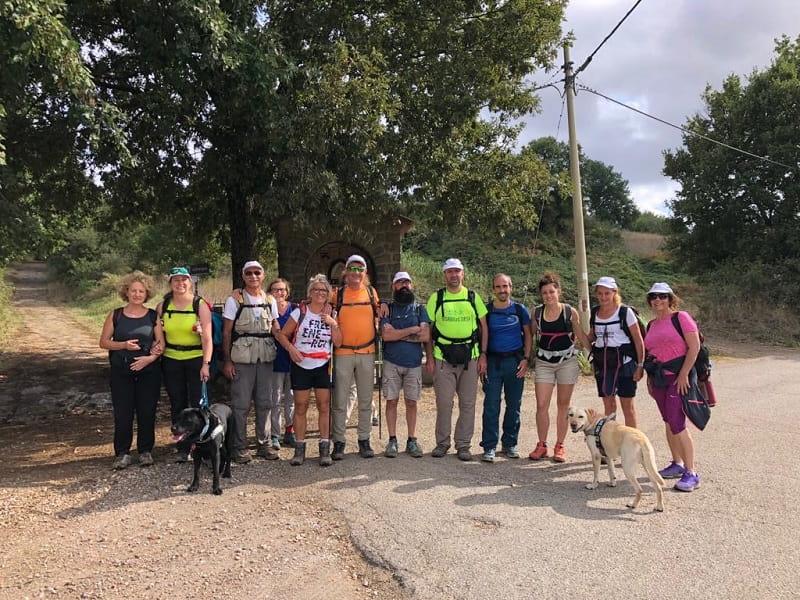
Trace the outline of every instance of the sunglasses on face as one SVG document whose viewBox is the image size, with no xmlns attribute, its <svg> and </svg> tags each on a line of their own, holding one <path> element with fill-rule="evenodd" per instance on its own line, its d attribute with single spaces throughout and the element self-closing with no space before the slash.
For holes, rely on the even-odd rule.
<svg viewBox="0 0 800 600">
<path fill-rule="evenodd" d="M 348 266 L 346 271 L 353 272 L 362 272 L 366 271 L 366 267 L 356 266 Z"/>
<path fill-rule="evenodd" d="M 271 292 L 274 294 L 275 293 L 281 292 L 286 293 L 288 289 L 284 288 L 272 288 Z"/>
<path fill-rule="evenodd" d="M 647 299 L 650 301 L 657 299 L 664 300 L 668 300 L 670 297 L 670 295 L 666 293 L 650 293 L 652 294 L 648 294 Z"/>
<path fill-rule="evenodd" d="M 246 276 L 257 276 L 261 275 L 262 272 L 259 270 L 256 270 L 252 271 L 247 271 L 243 274 Z"/>
</svg>

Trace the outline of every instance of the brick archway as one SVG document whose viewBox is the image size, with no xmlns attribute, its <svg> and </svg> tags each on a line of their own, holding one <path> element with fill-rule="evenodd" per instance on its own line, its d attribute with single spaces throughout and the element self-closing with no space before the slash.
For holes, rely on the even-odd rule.
<svg viewBox="0 0 800 600">
<path fill-rule="evenodd" d="M 342 241 L 332 241 L 323 244 L 316 249 L 312 251 L 306 262 L 304 272 L 306 280 L 318 273 L 326 275 L 333 285 L 337 286 L 342 284 L 341 275 L 348 257 L 354 254 L 364 257 L 367 262 L 368 273 L 371 281 L 377 281 L 379 277 L 375 266 L 375 262 L 370 253 L 358 245 Z"/>
</svg>

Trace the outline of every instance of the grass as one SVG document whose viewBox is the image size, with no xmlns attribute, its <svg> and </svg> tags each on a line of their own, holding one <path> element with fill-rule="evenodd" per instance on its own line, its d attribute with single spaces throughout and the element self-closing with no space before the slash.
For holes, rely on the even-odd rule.
<svg viewBox="0 0 800 600">
<path fill-rule="evenodd" d="M 11 300 L 13 293 L 13 287 L 5 278 L 6 274 L 5 269 L 0 269 L 0 346 L 4 346 L 6 341 L 12 336 L 17 327 L 16 322 L 14 309 L 12 307 Z"/>
</svg>

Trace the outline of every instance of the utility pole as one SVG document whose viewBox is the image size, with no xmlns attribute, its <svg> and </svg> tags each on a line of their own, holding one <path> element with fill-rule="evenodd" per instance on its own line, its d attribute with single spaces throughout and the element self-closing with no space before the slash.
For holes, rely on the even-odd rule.
<svg viewBox="0 0 800 600">
<path fill-rule="evenodd" d="M 574 84 L 573 65 L 570 60 L 569 45 L 565 44 L 563 48 L 564 55 L 565 88 L 568 120 L 570 159 L 570 174 L 573 186 L 573 214 L 576 262 L 577 288 L 579 296 L 579 312 L 583 329 L 588 333 L 589 325 L 589 294 L 588 273 L 585 243 L 584 220 L 578 146 L 575 123 L 574 108 Z"/>
</svg>

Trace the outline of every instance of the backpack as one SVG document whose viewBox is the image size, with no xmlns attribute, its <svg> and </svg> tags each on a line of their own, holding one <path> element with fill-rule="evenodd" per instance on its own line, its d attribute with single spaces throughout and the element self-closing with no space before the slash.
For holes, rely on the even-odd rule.
<svg viewBox="0 0 800 600">
<path fill-rule="evenodd" d="M 644 319 L 636 308 L 632 306 L 621 304 L 619 307 L 619 321 L 621 329 L 631 342 L 633 342 L 629 326 L 627 323 L 627 313 L 628 309 L 632 310 L 637 320 L 639 326 L 640 332 L 646 332 L 648 324 Z M 592 331 L 594 330 L 597 312 L 599 311 L 599 306 L 597 304 L 591 308 L 590 321 L 590 327 Z"/>
<path fill-rule="evenodd" d="M 541 322 L 545 305 L 537 305 L 534 309 L 533 322 L 536 323 L 537 333 L 541 331 Z M 572 306 L 566 303 L 563 303 L 565 316 L 565 323 L 572 336 L 572 326 L 571 322 L 572 318 Z"/>
<path fill-rule="evenodd" d="M 304 300 L 303 300 L 295 306 L 300 311 L 295 329 L 293 333 L 290 341 L 292 345 L 294 345 L 301 325 L 305 318 L 308 311 L 308 303 Z"/>
<path fill-rule="evenodd" d="M 373 322 L 379 318 L 378 306 L 375 300 L 375 293 L 374 289 L 371 285 L 367 285 L 366 287 L 369 298 L 367 302 L 344 302 L 344 285 L 338 288 L 336 294 L 336 303 L 335 307 L 337 315 L 341 312 L 342 307 L 368 305 L 372 306 L 373 318 Z M 377 341 L 378 334 L 376 329 L 375 334 L 372 340 L 366 343 L 355 346 L 345 345 L 338 346 L 340 349 L 357 350 L 369 347 Z"/>
<path fill-rule="evenodd" d="M 704 382 L 709 380 L 711 373 L 710 349 L 705 344 L 705 338 L 698 326 L 698 335 L 700 342 L 700 348 L 694 366 L 699 381 Z M 672 313 L 671 320 L 673 326 L 684 340 L 686 342 L 680 321 L 678 312 Z"/>
<path fill-rule="evenodd" d="M 266 292 L 262 297 L 263 301 L 259 304 L 244 304 L 244 290 L 240 288 L 232 291 L 232 296 L 238 304 L 237 311 L 233 320 L 232 331 L 232 341 L 236 341 L 240 337 L 244 336 L 253 337 L 272 337 L 271 331 L 264 334 L 242 334 L 235 331 L 235 326 L 244 308 L 260 308 L 269 310 L 273 320 L 277 320 L 277 315 L 272 315 L 271 306 L 272 296 Z"/>
<path fill-rule="evenodd" d="M 466 367 L 471 359 L 472 348 L 477 344 L 480 338 L 480 331 L 481 327 L 476 304 L 476 296 L 473 290 L 467 289 L 467 299 L 444 299 L 445 288 L 439 288 L 437 292 L 431 332 L 433 342 L 440 350 L 445 360 L 455 366 L 462 364 Z M 474 310 L 476 326 L 470 336 L 465 338 L 451 338 L 441 333 L 436 324 L 435 316 L 439 311 L 444 317 L 444 304 L 453 302 L 468 302 Z M 439 339 L 443 339 L 449 342 L 447 345 L 439 343 Z"/>
<path fill-rule="evenodd" d="M 163 322 L 165 312 L 169 318 L 173 314 L 194 314 L 199 317 L 199 308 L 200 302 L 204 302 L 211 312 L 212 336 L 213 351 L 212 355 L 211 368 L 212 374 L 218 372 L 217 363 L 223 356 L 222 350 L 223 336 L 223 320 L 221 308 L 217 309 L 206 300 L 199 295 L 195 295 L 192 302 L 191 310 L 185 310 L 167 309 L 170 303 L 173 295 L 171 291 L 165 294 L 161 304 L 162 308 L 160 317 Z M 166 347 L 178 350 L 197 350 L 202 349 L 202 345 L 180 346 L 169 343 L 165 336 L 165 343 Z"/>
</svg>

